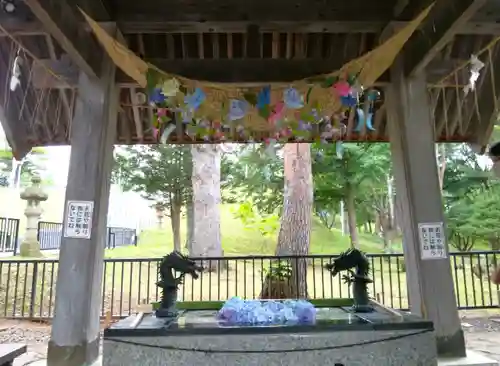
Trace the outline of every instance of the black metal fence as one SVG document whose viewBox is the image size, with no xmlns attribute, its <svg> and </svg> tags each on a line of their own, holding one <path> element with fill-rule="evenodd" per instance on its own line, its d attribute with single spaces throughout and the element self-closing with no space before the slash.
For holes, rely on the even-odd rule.
<svg viewBox="0 0 500 366">
<path fill-rule="evenodd" d="M 38 224 L 38 242 L 39 240 L 41 250 L 57 250 L 60 248 L 63 226 L 61 223 L 40 221 Z M 122 246 L 137 245 L 137 237 L 135 229 L 116 227 L 108 227 L 106 241 L 106 248 L 111 249 Z"/>
<path fill-rule="evenodd" d="M 16 253 L 18 248 L 19 230 L 19 226 L 20 220 L 13 218 L 8 218 L 0 217 L 0 252 Z"/>
<path fill-rule="evenodd" d="M 308 296 L 313 299 L 322 298 L 340 298 L 349 296 L 349 289 L 339 276 L 332 278 L 322 267 L 335 256 L 308 256 L 303 258 L 258 256 L 259 257 L 246 257 L 204 258 L 205 265 L 215 268 L 214 272 L 203 272 L 198 280 L 187 277 L 178 297 L 180 301 L 204 301 L 225 300 L 233 296 L 240 296 L 246 298 L 258 298 L 270 266 L 292 260 L 306 260 Z M 54 260 L 12 260 L 0 261 L 0 316 L 18 318 L 49 318 L 53 316 L 58 261 Z M 106 259 L 104 265 L 101 312 L 103 317 L 109 312 L 114 316 L 125 316 L 133 312 L 137 304 L 158 301 L 159 293 L 156 286 L 159 258 L 144 259 Z M 458 307 L 462 309 L 494 308 L 499 306 L 498 291 L 500 286 L 490 283 L 489 273 L 500 257 L 500 252 L 489 252 L 454 253 L 450 256 Z M 405 310 L 409 309 L 404 261 L 402 254 L 374 254 L 369 256 L 373 272 L 374 281 L 370 286 L 371 295 L 379 301 L 393 308 Z"/>
</svg>

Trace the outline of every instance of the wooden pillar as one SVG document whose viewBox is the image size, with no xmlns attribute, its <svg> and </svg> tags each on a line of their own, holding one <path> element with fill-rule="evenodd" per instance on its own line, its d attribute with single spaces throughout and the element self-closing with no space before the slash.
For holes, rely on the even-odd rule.
<svg viewBox="0 0 500 366">
<path fill-rule="evenodd" d="M 48 348 L 48 366 L 77 366 L 90 365 L 99 356 L 99 340 L 103 261 L 105 243 L 111 172 L 113 160 L 113 145 L 115 141 L 118 105 L 118 89 L 115 83 L 115 66 L 105 57 L 101 80 L 91 79 L 81 71 L 79 78 L 79 90 L 75 113 L 71 127 L 71 152 L 65 207 L 63 234 L 59 259 L 55 311 L 50 342 Z M 69 201 L 84 202 L 79 207 L 89 207 L 89 203 L 94 204 L 89 231 L 83 226 L 78 229 L 75 224 L 85 225 L 72 215 Z"/>
<path fill-rule="evenodd" d="M 444 215 L 435 152 L 435 140 L 425 75 L 420 75 L 410 78 L 404 77 L 400 59 L 391 70 L 391 83 L 386 94 L 386 101 L 388 109 L 388 124 L 397 194 L 402 218 L 403 240 L 411 312 L 433 321 L 436 333 L 438 353 L 443 356 L 465 356 L 464 338 L 457 308 L 451 267 L 445 233 Z M 430 244 L 425 238 L 433 237 L 439 225 L 444 249 L 440 255 L 438 234 Z"/>
</svg>

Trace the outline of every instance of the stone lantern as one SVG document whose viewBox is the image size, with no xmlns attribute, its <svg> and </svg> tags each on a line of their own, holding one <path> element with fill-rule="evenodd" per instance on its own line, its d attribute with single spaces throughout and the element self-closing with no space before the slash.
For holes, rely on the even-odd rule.
<svg viewBox="0 0 500 366">
<path fill-rule="evenodd" d="M 26 229 L 25 234 L 20 246 L 20 255 L 27 257 L 38 257 L 42 256 L 37 236 L 39 220 L 43 211 L 40 204 L 48 199 L 48 195 L 43 191 L 40 185 L 41 181 L 40 176 L 36 175 L 31 178 L 31 186 L 27 187 L 20 195 L 21 199 L 27 201 L 27 204 L 24 213 L 27 219 Z"/>
</svg>

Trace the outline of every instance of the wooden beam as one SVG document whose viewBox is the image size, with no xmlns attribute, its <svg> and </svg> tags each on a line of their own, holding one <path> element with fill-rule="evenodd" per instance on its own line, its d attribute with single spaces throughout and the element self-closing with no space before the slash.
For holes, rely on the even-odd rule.
<svg viewBox="0 0 500 366">
<path fill-rule="evenodd" d="M 143 141 L 144 137 L 143 127 L 142 120 L 139 108 L 138 107 L 135 102 L 136 96 L 136 89 L 131 87 L 130 92 L 130 98 L 132 105 L 133 117 L 136 128 L 137 138 L 138 136 L 139 141 Z"/>
<path fill-rule="evenodd" d="M 259 27 L 260 31 L 266 33 L 278 32 L 311 33 L 380 33 L 389 25 L 397 31 L 405 27 L 409 23 L 406 21 L 390 21 L 389 23 L 382 21 L 336 21 L 294 22 L 285 21 L 253 22 L 244 21 L 240 22 L 233 22 L 229 21 L 221 22 L 176 22 L 172 21 L 168 22 L 142 21 L 118 21 L 119 28 L 125 34 L 158 34 L 181 33 L 245 33 L 249 25 L 253 24 Z M 489 21 L 470 21 L 458 30 L 456 34 L 487 35 L 500 35 L 500 23 Z"/>
<path fill-rule="evenodd" d="M 277 32 L 314 33 L 369 33 L 392 34 L 392 30 L 397 32 L 409 23 L 405 21 L 392 21 L 388 23 L 377 21 L 336 21 L 334 22 L 275 22 L 255 23 L 263 33 Z M 123 21 L 118 24 L 123 34 L 160 34 L 183 33 L 189 34 L 208 33 L 245 33 L 249 22 L 153 22 Z M 0 20 L 0 24 L 11 36 L 32 36 L 49 34 L 48 30 L 38 21 L 23 21 L 12 19 L 6 21 Z M 457 31 L 457 35 L 500 35 L 500 23 L 489 21 L 470 21 Z M 80 24 L 89 32 L 91 28 L 85 23 Z M 100 25 L 106 27 L 109 22 L 99 22 Z M 5 33 L 0 32 L 0 37 L 5 37 Z"/>
<path fill-rule="evenodd" d="M 70 123 L 72 119 L 73 115 L 72 114 L 72 107 L 66 94 L 65 90 L 60 89 L 58 92 L 64 106 L 65 111 L 67 119 L 66 120 L 67 123 Z M 53 61 L 57 61 L 57 57 L 54 43 L 51 36 L 50 35 L 46 35 L 45 37 L 50 56 Z"/>
<path fill-rule="evenodd" d="M 449 42 L 450 42 L 460 29 L 464 27 L 474 14 L 485 4 L 487 0 L 437 0 L 435 3 L 428 16 L 424 21 L 420 30 L 415 33 L 410 39 L 404 49 L 405 72 L 409 75 L 414 75 L 422 72 L 427 65 L 432 61 L 440 50 Z"/>
<path fill-rule="evenodd" d="M 149 60 L 165 71 L 178 74 L 195 79 L 213 81 L 227 82 L 236 81 L 245 82 L 266 81 L 291 81 L 317 74 L 330 72 L 345 62 L 319 58 L 315 59 L 306 58 L 306 59 L 221 59 L 217 60 L 211 59 L 160 59 Z M 76 88 L 78 81 L 78 69 L 75 65 L 62 60 L 52 60 L 44 59 L 33 64 L 32 83 L 37 89 L 50 88 Z M 454 59 L 455 60 L 433 61 L 428 68 L 428 82 L 432 84 L 451 72 L 459 65 L 467 61 Z M 136 83 L 121 72 L 118 72 L 117 81 L 121 87 L 137 87 Z M 389 81 L 387 73 L 382 75 L 377 84 L 384 84 Z M 47 71 L 49 70 L 58 75 L 57 78 Z"/>
<path fill-rule="evenodd" d="M 83 71 L 88 75 L 95 78 L 100 74 L 100 70 L 102 59 L 102 54 L 100 45 L 93 39 L 89 33 L 83 32 L 82 21 L 81 17 L 77 15 L 76 10 L 68 2 L 56 0 L 26 0 L 24 1 L 50 34 L 58 42 L 61 47 L 79 67 Z"/>
<path fill-rule="evenodd" d="M 192 79 L 216 82 L 238 82 L 242 83 L 263 82 L 289 82 L 331 72 L 338 69 L 348 61 L 340 57 L 333 59 L 221 59 L 217 60 L 213 59 L 205 59 L 201 60 L 193 59 L 179 59 L 175 60 L 159 59 L 147 60 L 166 72 L 180 75 Z"/>
</svg>

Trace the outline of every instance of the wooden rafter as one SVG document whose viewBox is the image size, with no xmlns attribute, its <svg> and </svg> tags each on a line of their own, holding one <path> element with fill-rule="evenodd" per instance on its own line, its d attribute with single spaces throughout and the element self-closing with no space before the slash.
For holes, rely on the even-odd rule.
<svg viewBox="0 0 500 366">
<path fill-rule="evenodd" d="M 67 2 L 58 0 L 25 0 L 25 2 L 52 37 L 58 42 L 61 47 L 79 67 L 83 71 L 88 75 L 92 77 L 96 77 L 100 75 L 101 59 L 101 48 L 88 32 L 81 32 L 81 17 L 77 15 L 76 9 Z"/>
<path fill-rule="evenodd" d="M 405 71 L 408 75 L 419 73 L 435 58 L 438 53 L 453 37 L 472 17 L 488 0 L 436 0 L 435 3 L 428 16 L 424 21 L 421 29 L 412 36 L 405 47 L 404 51 Z"/>
</svg>

